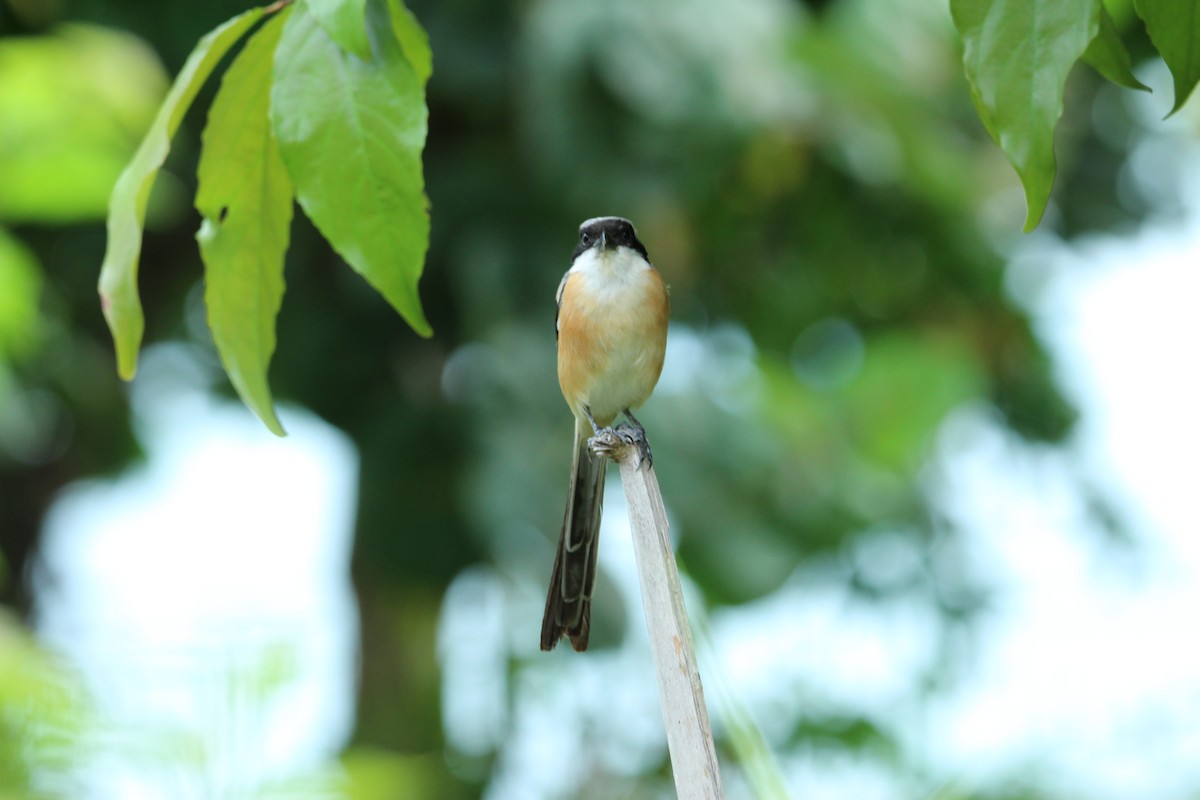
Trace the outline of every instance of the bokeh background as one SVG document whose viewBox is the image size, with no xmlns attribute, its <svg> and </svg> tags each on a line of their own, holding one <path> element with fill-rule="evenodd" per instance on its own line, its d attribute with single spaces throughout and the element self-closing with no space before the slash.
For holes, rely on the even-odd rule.
<svg viewBox="0 0 1200 800">
<path fill-rule="evenodd" d="M 610 480 L 591 651 L 539 653 L 538 627 L 566 483 L 572 421 L 555 384 L 552 298 L 584 217 L 629 216 L 672 289 L 673 319 L 663 380 L 644 412 L 687 586 L 730 798 L 1197 798 L 1200 789 L 1200 654 L 1193 652 L 1200 569 L 1192 486 L 1200 437 L 1196 367 L 1200 184 L 1195 103 L 1165 122 L 1171 84 L 1125 0 L 1109 4 L 1151 95 L 1113 88 L 1081 65 L 1071 77 L 1057 140 L 1060 173 L 1046 221 L 1025 237 L 1020 184 L 974 115 L 944 0 L 411 1 L 435 52 L 425 166 L 434 228 L 421 294 L 436 336 L 420 340 L 297 214 L 271 381 L 290 437 L 276 440 L 233 398 L 204 326 L 193 175 L 211 84 L 185 120 L 152 200 L 140 275 L 149 339 L 137 380 L 119 382 L 96 293 L 108 192 L 196 39 L 246 5 L 119 0 L 0 1 L 0 798 L 653 798 L 674 796 L 618 480 Z"/>
</svg>

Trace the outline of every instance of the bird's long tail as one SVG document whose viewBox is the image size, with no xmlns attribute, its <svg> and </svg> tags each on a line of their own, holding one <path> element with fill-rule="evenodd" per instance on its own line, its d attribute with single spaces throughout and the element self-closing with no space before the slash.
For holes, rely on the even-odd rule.
<svg viewBox="0 0 1200 800">
<path fill-rule="evenodd" d="M 590 604 L 595 582 L 597 550 L 607 458 L 593 454 L 587 444 L 590 429 L 576 420 L 573 459 L 569 490 L 559 545 L 552 572 L 541 633 L 541 650 L 551 650 L 565 633 L 569 638 L 575 651 L 586 650 L 589 638 Z"/>
</svg>

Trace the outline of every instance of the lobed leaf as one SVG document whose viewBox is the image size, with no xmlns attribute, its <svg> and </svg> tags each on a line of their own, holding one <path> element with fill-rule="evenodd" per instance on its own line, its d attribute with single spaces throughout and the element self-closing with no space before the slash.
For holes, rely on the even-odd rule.
<svg viewBox="0 0 1200 800">
<path fill-rule="evenodd" d="M 150 190 L 169 151 L 171 138 L 198 91 L 213 69 L 230 48 L 262 17 L 264 10 L 257 8 L 248 10 L 226 22 L 201 38 L 181 69 L 138 150 L 118 179 L 111 195 L 107 225 L 108 237 L 99 283 L 103 312 L 115 342 L 119 374 L 128 381 L 134 376 L 139 348 L 144 331 L 144 318 L 138 294 L 137 277 L 143 227 Z"/>
<path fill-rule="evenodd" d="M 1100 0 L 950 0 L 953 20 L 964 42 L 964 64 L 973 99 L 984 125 L 1014 166 L 1022 182 L 1028 205 L 1025 231 L 1033 229 L 1044 214 L 1056 168 L 1053 144 L 1054 130 L 1063 108 L 1064 85 L 1069 71 L 1098 33 L 1100 22 Z"/>
<path fill-rule="evenodd" d="M 1130 56 L 1121 39 L 1114 22 L 1102 1 L 1099 5 L 1099 26 L 1097 34 L 1083 54 L 1083 59 L 1107 79 L 1115 84 L 1137 90 L 1150 91 L 1149 87 L 1139 81 L 1132 73 Z"/>
<path fill-rule="evenodd" d="M 422 310 L 417 290 L 430 235 L 421 159 L 427 128 L 427 114 L 422 83 L 393 32 L 383 0 L 368 3 L 368 31 L 375 47 L 375 58 L 367 63 L 341 50 L 303 5 L 298 5 L 285 26 L 276 54 L 270 118 L 301 207 L 342 258 L 376 288 L 421 336 L 432 332 Z"/>
<path fill-rule="evenodd" d="M 1187 100 L 1200 78 L 1200 4 L 1193 0 L 1134 0 L 1134 8 L 1145 24 L 1148 35 L 1172 73 L 1175 99 L 1171 114 L 1179 110 Z"/>
<path fill-rule="evenodd" d="M 282 10 L 253 35 L 223 77 L 210 111 L 202 139 L 196 207 L 204 218 L 197 237 L 205 267 L 205 302 L 214 344 L 238 394 L 275 434 L 285 435 L 273 406 L 266 373 L 275 348 L 275 324 L 284 293 L 284 261 L 292 216 L 292 187 L 269 124 L 269 100 L 274 53 L 291 7 Z"/>
<path fill-rule="evenodd" d="M 330 38 L 344 51 L 355 55 L 364 60 L 370 61 L 372 57 L 371 45 L 367 33 L 365 14 L 366 0 L 303 0 L 315 20 Z"/>
</svg>

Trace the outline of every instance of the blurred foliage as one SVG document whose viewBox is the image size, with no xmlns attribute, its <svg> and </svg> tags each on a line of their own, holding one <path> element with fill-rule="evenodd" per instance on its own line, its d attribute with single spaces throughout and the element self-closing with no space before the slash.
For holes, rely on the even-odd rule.
<svg viewBox="0 0 1200 800">
<path fill-rule="evenodd" d="M 71 774 L 68 767 L 78 748 L 88 718 L 86 702 L 82 691 L 69 674 L 38 648 L 15 618 L 0 607 L 0 796 L 8 800 L 39 800 L 43 797 L 70 797 L 73 787 L 63 779 Z"/>
<path fill-rule="evenodd" d="M 403 757 L 391 752 L 367 748 L 353 748 L 346 753 L 341 762 L 345 775 L 346 794 L 347 800 L 390 800 L 401 797 L 419 800 L 445 797 L 443 784 L 438 776 L 442 768 L 433 756 L 417 756 Z"/>
<path fill-rule="evenodd" d="M 38 534 L 41 515 L 56 492 L 69 481 L 122 466 L 135 452 L 123 390 L 101 375 L 107 368 L 94 323 L 93 261 L 99 233 L 94 224 L 103 217 L 113 181 L 131 155 L 166 86 L 165 75 L 146 44 L 127 34 L 78 23 L 63 25 L 43 35 L 0 37 L 0 258 L 0 488 L 0 540 L 15 576 L 0 588 L 0 596 L 27 605 L 24 577 Z M 172 206 L 169 188 L 159 194 L 158 216 L 165 216 Z"/>
<path fill-rule="evenodd" d="M 42 276 L 35 259 L 26 247 L 0 227 L 0 353 L 3 357 L 0 365 L 26 357 L 37 345 L 39 323 L 38 302 L 41 291 Z"/>
<path fill-rule="evenodd" d="M 147 45 L 130 35 L 89 25 L 63 25 L 49 35 L 6 39 L 0 54 L 0 151 L 0 218 L 10 222 L 43 222 L 63 223 L 97 219 L 104 215 L 115 178 L 125 166 L 165 90 L 165 75 Z"/>
<path fill-rule="evenodd" d="M 271 382 L 276 394 L 309 407 L 352 437 L 362 455 L 353 571 L 362 614 L 363 650 L 357 733 L 344 764 L 354 796 L 476 796 L 500 766 L 507 738 L 468 758 L 446 740 L 439 692 L 438 613 L 446 588 L 465 568 L 489 561 L 525 595 L 542 593 L 563 501 L 571 424 L 554 379 L 553 297 L 581 219 L 607 212 L 631 217 L 672 289 L 674 316 L 667 370 L 644 414 L 683 560 L 707 603 L 732 605 L 768 595 L 806 563 L 840 564 L 834 575 L 873 602 L 914 593 L 940 620 L 942 649 L 987 596 L 955 559 L 955 531 L 943 523 L 920 484 L 932 441 L 947 413 L 965 404 L 986 405 L 1015 433 L 1033 442 L 1061 443 L 1075 419 L 1030 317 L 1005 289 L 1004 252 L 1022 216 L 1016 180 L 974 115 L 949 14 L 937 0 L 787 2 L 776 0 L 616 0 L 606 3 L 426 1 L 409 4 L 429 33 L 434 59 L 425 168 L 432 209 L 431 246 L 419 294 L 437 337 L 423 341 L 333 253 L 305 219 L 294 219 Z M 45 509 L 70 481 L 128 464 L 138 454 L 94 288 L 104 245 L 99 187 L 129 158 L 167 84 L 146 43 L 174 74 L 200 35 L 246 7 L 244 3 L 162 4 L 126 0 L 67 0 L 43 9 L 26 2 L 0 5 L 0 68 L 21 78 L 0 80 L 0 160 L 47 145 L 27 206 L 0 203 L 0 307 L 17 311 L 0 317 L 0 549 L 10 569 L 3 599 L 28 608 L 27 574 Z M 140 277 L 150 340 L 200 339 L 196 215 L 178 200 L 193 191 L 201 113 L 187 115 L 151 203 Z M 1115 178 L 1128 141 L 1097 137 L 1085 102 L 1068 103 L 1048 224 L 1067 234 L 1127 223 L 1143 210 L 1118 201 Z M 799 718 L 778 748 L 814 742 L 851 753 L 889 746 L 872 718 Z M 885 579 L 849 557 L 866 531 L 893 530 L 920 555 L 913 571 Z M 516 716 L 517 689 L 549 663 L 538 653 L 536 608 L 504 652 Z M 625 617 L 603 574 L 594 611 L 594 660 L 641 620 Z M 120 78 L 88 89 L 88 50 L 63 45 L 78 39 L 118 62 Z M 588 774 L 589 796 L 614 796 L 631 778 L 600 771 Z M 1066 91 L 1085 100 L 1095 95 L 1095 76 L 1076 73 Z M 642 797 L 662 780 L 664 752 L 648 767 Z M 912 694 L 936 687 L 948 650 Z"/>
</svg>

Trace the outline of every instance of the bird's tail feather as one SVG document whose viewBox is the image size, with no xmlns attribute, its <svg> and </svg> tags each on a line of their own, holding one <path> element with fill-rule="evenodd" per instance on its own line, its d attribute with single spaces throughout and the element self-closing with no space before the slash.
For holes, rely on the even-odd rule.
<svg viewBox="0 0 1200 800">
<path fill-rule="evenodd" d="M 541 650 L 551 650 L 563 635 L 568 636 L 575 651 L 584 651 L 588 646 L 591 598 L 595 582 L 597 550 L 607 458 L 593 454 L 587 444 L 588 428 L 576 420 L 575 439 L 570 485 L 561 534 L 548 593 L 541 635 Z"/>
</svg>

